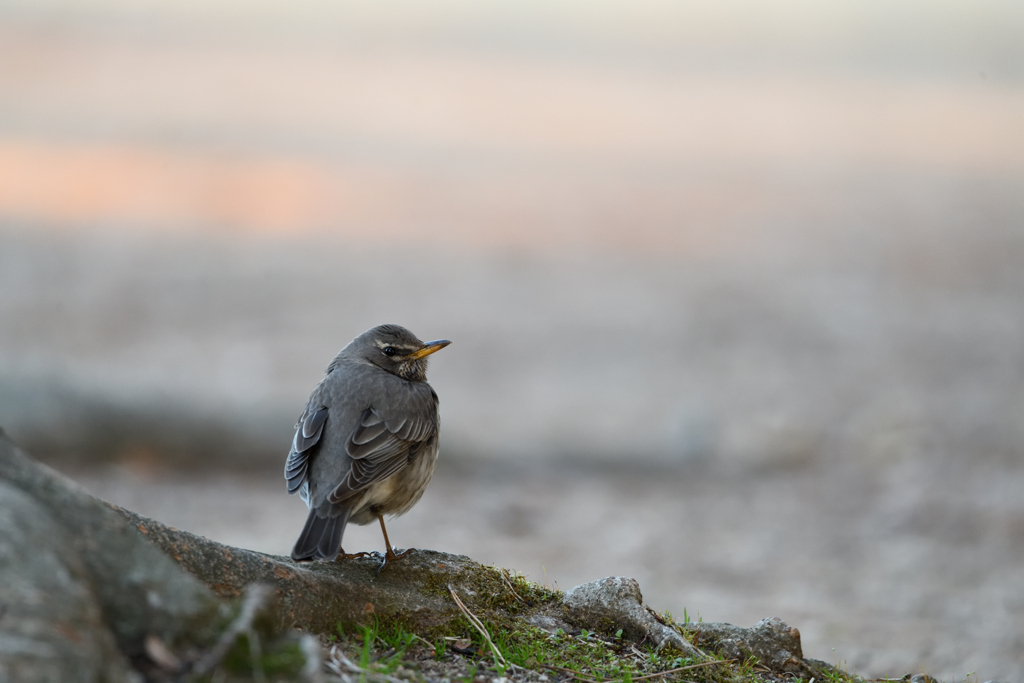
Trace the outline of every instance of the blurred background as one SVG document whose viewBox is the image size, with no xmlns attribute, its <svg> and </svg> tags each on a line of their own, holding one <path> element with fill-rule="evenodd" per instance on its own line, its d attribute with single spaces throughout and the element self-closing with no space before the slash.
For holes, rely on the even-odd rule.
<svg viewBox="0 0 1024 683">
<path fill-rule="evenodd" d="M 302 501 L 286 495 L 281 471 L 296 418 L 331 358 L 352 336 L 389 321 L 454 344 L 432 359 L 430 379 L 442 399 L 442 459 L 434 482 L 415 511 L 389 525 L 395 544 L 463 553 L 563 589 L 608 575 L 635 576 L 655 609 L 744 625 L 777 615 L 802 631 L 805 654 L 872 676 L 926 671 L 947 680 L 1024 679 L 1024 184 L 1024 5 L 1016 1 L 710 2 L 283 2 L 268 0 L 9 0 L 0 5 L 0 424 L 20 445 L 113 502 L 220 541 L 285 555 L 306 517 Z M 382 550 L 377 528 L 349 528 L 346 550 Z"/>
</svg>

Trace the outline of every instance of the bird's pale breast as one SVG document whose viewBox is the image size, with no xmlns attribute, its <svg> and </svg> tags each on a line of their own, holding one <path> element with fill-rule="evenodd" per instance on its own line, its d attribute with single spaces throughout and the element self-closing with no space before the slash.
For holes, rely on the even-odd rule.
<svg viewBox="0 0 1024 683">
<path fill-rule="evenodd" d="M 423 448 L 409 464 L 388 478 L 370 485 L 362 495 L 361 499 L 350 515 L 349 521 L 356 524 L 363 525 L 376 521 L 377 515 L 401 515 L 411 509 L 420 499 L 433 474 L 438 456 L 438 448 L 436 440 L 426 448 Z"/>
</svg>

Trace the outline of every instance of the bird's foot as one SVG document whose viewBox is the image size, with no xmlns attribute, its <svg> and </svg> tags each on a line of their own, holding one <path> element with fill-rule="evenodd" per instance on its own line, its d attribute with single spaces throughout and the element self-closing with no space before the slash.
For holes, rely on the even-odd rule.
<svg viewBox="0 0 1024 683">
<path fill-rule="evenodd" d="M 395 552 L 395 548 L 389 548 L 385 554 L 385 560 L 395 560 L 399 558 L 407 556 L 415 550 L 414 548 L 410 548 L 400 552 Z"/>
<path fill-rule="evenodd" d="M 337 560 L 347 560 L 356 559 L 364 557 L 368 557 L 372 554 L 368 552 L 360 552 L 351 554 L 342 552 L 338 555 Z"/>
<path fill-rule="evenodd" d="M 416 549 L 410 548 L 396 553 L 394 549 L 389 547 L 384 555 L 384 558 L 380 566 L 377 571 L 378 575 L 382 571 L 389 561 L 394 561 L 406 556 L 413 552 Z"/>
</svg>

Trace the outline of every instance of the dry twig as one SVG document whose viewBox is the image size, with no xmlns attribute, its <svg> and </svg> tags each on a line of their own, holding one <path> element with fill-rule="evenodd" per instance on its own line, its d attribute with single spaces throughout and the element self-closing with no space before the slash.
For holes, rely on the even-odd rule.
<svg viewBox="0 0 1024 683">
<path fill-rule="evenodd" d="M 633 677 L 632 680 L 635 681 L 654 678 L 693 669 L 719 664 L 726 664 L 735 660 L 719 660 L 703 662 L 646 675 Z"/>
<path fill-rule="evenodd" d="M 601 682 L 584 677 L 574 670 L 554 665 L 541 665 L 545 668 L 562 672 L 567 674 L 584 683 L 599 683 Z"/>
<path fill-rule="evenodd" d="M 368 677 L 372 680 L 377 680 L 384 681 L 388 683 L 408 683 L 407 681 L 379 672 L 364 668 L 357 665 L 346 657 L 336 645 L 331 650 L 331 659 L 326 664 L 329 669 L 345 681 L 351 680 L 347 673 L 353 673 Z M 344 672 L 343 668 L 349 670 Z"/>
<path fill-rule="evenodd" d="M 631 677 L 631 681 L 636 681 L 650 679 L 716 664 L 726 664 L 735 660 L 718 660 L 699 663 L 655 673 Z M 580 681 L 584 683 L 606 683 L 605 681 L 587 678 L 570 669 L 553 665 L 543 665 L 545 668 L 560 671 L 568 674 Z"/>
<path fill-rule="evenodd" d="M 250 648 L 252 652 L 256 651 L 253 642 L 256 636 L 252 629 L 253 623 L 257 615 L 269 602 L 271 595 L 271 590 L 268 586 L 260 584 L 252 584 L 246 591 L 240 612 L 236 618 L 223 633 L 218 641 L 210 651 L 193 665 L 190 673 L 195 677 L 200 677 L 212 671 L 225 657 L 241 633 L 250 634 Z M 254 674 L 259 675 L 262 671 L 257 674 L 254 668 Z"/>
<path fill-rule="evenodd" d="M 495 659 L 502 667 L 507 667 L 508 663 L 491 639 L 487 630 L 481 621 L 475 615 L 471 613 L 458 596 L 450 583 L 448 585 L 449 590 L 457 605 L 470 622 L 483 637 L 493 651 Z"/>
<path fill-rule="evenodd" d="M 511 581 L 510 572 L 507 568 L 502 568 L 501 573 L 502 579 L 504 584 L 520 603 L 525 603 L 525 601 L 515 590 Z"/>
</svg>

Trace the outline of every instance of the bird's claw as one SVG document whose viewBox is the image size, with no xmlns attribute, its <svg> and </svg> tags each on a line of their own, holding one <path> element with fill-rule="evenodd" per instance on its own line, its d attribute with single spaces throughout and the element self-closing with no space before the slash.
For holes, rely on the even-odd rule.
<svg viewBox="0 0 1024 683">
<path fill-rule="evenodd" d="M 405 556 L 413 552 L 416 549 L 410 548 L 396 553 L 394 548 L 390 548 L 385 554 L 386 559 L 394 560 Z"/>
<path fill-rule="evenodd" d="M 347 560 L 356 559 L 364 557 L 369 557 L 372 553 L 364 552 L 353 553 L 351 554 L 342 552 L 338 555 L 337 560 Z"/>
<path fill-rule="evenodd" d="M 382 571 L 389 561 L 394 561 L 406 556 L 413 552 L 413 547 L 396 553 L 394 549 L 389 547 L 383 557 L 383 560 L 377 570 L 378 575 Z M 380 553 L 374 553 L 378 555 Z"/>
</svg>

